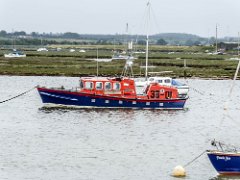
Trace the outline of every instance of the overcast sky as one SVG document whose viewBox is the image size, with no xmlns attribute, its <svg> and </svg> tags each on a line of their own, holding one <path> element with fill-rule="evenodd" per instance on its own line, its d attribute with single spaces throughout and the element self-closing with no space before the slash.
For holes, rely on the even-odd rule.
<svg viewBox="0 0 240 180">
<path fill-rule="evenodd" d="M 60 32 L 74 32 L 82 34 L 108 34 L 125 33 L 126 29 L 126 23 L 129 23 L 129 34 L 146 34 L 144 15 L 146 11 L 147 0 L 0 0 L 1 9 L 0 14 L 0 30 L 5 30 L 9 32 L 22 30 L 28 32 L 51 32 L 55 33 Z M 215 36 L 215 27 L 217 23 L 219 27 L 218 33 L 220 37 L 227 36 L 236 36 L 240 29 L 240 0 L 151 0 L 151 13 L 150 34 L 172 32 L 196 34 L 204 37 Z"/>
</svg>

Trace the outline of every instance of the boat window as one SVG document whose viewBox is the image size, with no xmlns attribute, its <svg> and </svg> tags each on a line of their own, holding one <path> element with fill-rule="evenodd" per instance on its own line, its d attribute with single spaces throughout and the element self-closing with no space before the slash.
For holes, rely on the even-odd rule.
<svg viewBox="0 0 240 180">
<path fill-rule="evenodd" d="M 111 88 L 111 83 L 109 82 L 105 82 L 105 90 L 111 90 L 112 86 Z"/>
<path fill-rule="evenodd" d="M 166 83 L 170 83 L 170 79 L 165 79 L 164 82 Z"/>
<path fill-rule="evenodd" d="M 101 82 L 96 82 L 96 90 L 102 90 L 103 88 L 103 83 Z"/>
<path fill-rule="evenodd" d="M 85 89 L 93 89 L 93 82 L 87 82 L 89 81 L 85 82 Z"/>
<path fill-rule="evenodd" d="M 158 83 L 162 83 L 162 80 L 158 80 Z"/>
<path fill-rule="evenodd" d="M 83 83 L 80 79 L 80 88 L 83 88 Z"/>
<path fill-rule="evenodd" d="M 120 84 L 121 83 L 117 82 L 113 84 L 113 90 L 120 90 Z"/>
</svg>

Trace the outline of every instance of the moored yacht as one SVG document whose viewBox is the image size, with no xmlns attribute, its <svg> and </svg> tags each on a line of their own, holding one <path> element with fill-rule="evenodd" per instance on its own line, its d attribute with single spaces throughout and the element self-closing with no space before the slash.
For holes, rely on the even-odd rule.
<svg viewBox="0 0 240 180">
<path fill-rule="evenodd" d="M 4 57 L 9 58 L 15 58 L 26 57 L 26 53 L 25 55 L 22 51 L 13 50 L 13 51 L 7 54 L 4 54 Z"/>
</svg>

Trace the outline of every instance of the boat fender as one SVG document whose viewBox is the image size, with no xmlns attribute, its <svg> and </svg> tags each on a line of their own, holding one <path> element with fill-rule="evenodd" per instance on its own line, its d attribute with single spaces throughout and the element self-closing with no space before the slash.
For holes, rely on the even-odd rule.
<svg viewBox="0 0 240 180">
<path fill-rule="evenodd" d="M 184 168 L 180 165 L 179 165 L 175 167 L 172 173 L 172 176 L 177 177 L 185 177 L 186 176 L 186 172 Z"/>
</svg>

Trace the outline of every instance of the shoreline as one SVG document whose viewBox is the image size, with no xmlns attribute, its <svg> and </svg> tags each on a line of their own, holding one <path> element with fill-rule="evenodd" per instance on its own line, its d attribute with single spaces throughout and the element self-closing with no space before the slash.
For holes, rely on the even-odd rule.
<svg viewBox="0 0 240 180">
<path fill-rule="evenodd" d="M 96 75 L 90 75 L 88 74 L 79 76 L 75 75 L 77 76 L 60 75 L 43 74 L 42 75 L 36 74 L 7 74 L 4 73 L 0 74 L 0 76 L 21 76 L 19 77 L 23 76 L 30 77 L 36 76 L 34 77 L 80 77 L 78 78 L 83 77 L 96 77 Z M 200 80 L 232 80 L 232 78 L 228 77 L 199 77 L 201 76 L 197 77 L 198 76 L 191 77 L 187 77 L 185 78 L 181 76 L 177 77 L 175 76 L 171 78 L 176 79 L 188 79 L 195 80 L 193 79 Z M 99 77 L 120 77 L 120 75 L 99 75 Z M 137 76 L 135 77 L 131 77 L 134 78 L 146 78 L 143 76 Z M 240 76 L 238 76 L 236 80 L 240 80 Z M 165 77 L 172 77 L 170 76 L 162 76 Z M 155 77 L 153 76 L 148 76 L 151 77 Z"/>
</svg>

